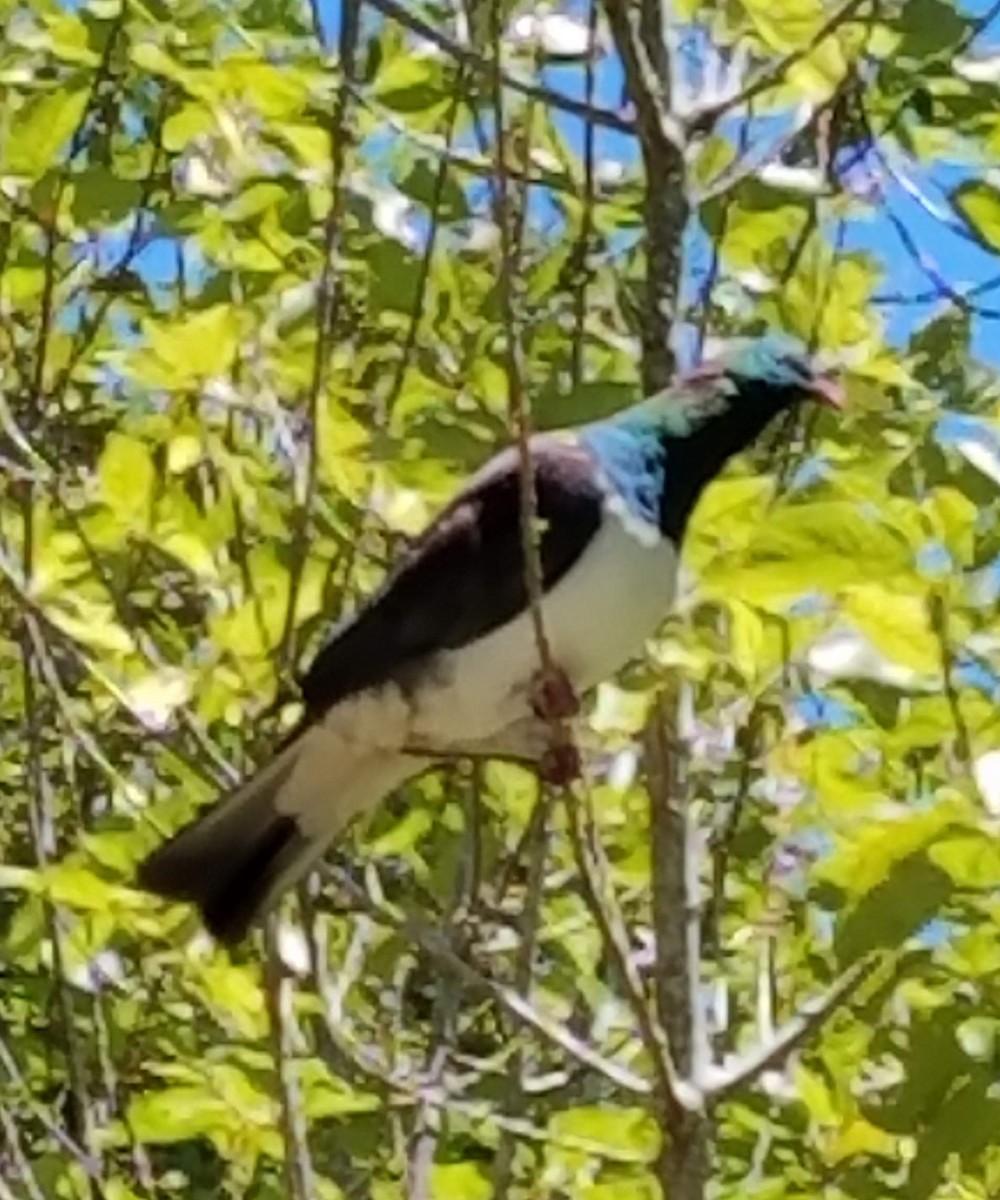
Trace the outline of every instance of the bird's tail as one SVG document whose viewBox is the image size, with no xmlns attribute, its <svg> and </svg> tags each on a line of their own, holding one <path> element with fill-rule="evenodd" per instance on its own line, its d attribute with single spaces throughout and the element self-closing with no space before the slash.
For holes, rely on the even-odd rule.
<svg viewBox="0 0 1000 1200">
<path fill-rule="evenodd" d="M 336 835 L 356 814 L 373 809 L 382 797 L 424 766 L 419 760 L 398 753 L 349 750 L 341 739 L 332 739 L 322 725 L 312 725 L 295 735 L 274 759 L 207 812 L 155 850 L 139 867 L 138 885 L 164 897 L 192 902 L 199 908 L 207 928 L 220 940 L 231 944 L 243 939 L 251 924 L 286 890 L 302 879 Z"/>
</svg>

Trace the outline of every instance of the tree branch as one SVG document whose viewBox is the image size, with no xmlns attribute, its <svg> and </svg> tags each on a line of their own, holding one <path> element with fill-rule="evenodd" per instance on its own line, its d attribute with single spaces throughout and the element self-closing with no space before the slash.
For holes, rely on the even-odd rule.
<svg viewBox="0 0 1000 1200">
<path fill-rule="evenodd" d="M 530 997 L 535 972 L 534 967 L 541 920 L 541 910 L 549 827 L 553 804 L 550 791 L 539 786 L 536 802 L 539 811 L 537 819 L 531 822 L 534 834 L 529 845 L 528 869 L 525 898 L 521 913 L 520 941 L 515 968 L 515 986 L 519 994 Z M 510 1192 L 515 1143 L 509 1134 L 505 1133 L 500 1138 L 493 1164 L 494 1196 L 503 1200 Z M 523 1117 L 526 1108 L 523 1081 L 525 1062 L 523 1052 L 514 1052 L 509 1061 L 505 1090 L 507 1106 L 513 1117 Z"/>
<path fill-rule="evenodd" d="M 726 1066 L 712 1068 L 704 1074 L 700 1086 L 708 1104 L 715 1105 L 727 1098 L 740 1087 L 757 1079 L 766 1071 L 780 1065 L 796 1049 L 808 1040 L 858 989 L 871 975 L 880 962 L 876 955 L 852 965 L 821 995 L 805 1002 L 794 1017 L 778 1029 L 769 1040 L 734 1058 Z"/>
<path fill-rule="evenodd" d="M 682 272 L 683 236 L 690 209 L 683 152 L 684 138 L 676 121 L 670 114 L 670 82 L 661 25 L 654 34 L 656 19 L 647 12 L 640 32 L 634 24 L 631 0 L 604 0 L 604 5 L 623 66 L 629 92 L 637 111 L 637 126 L 645 169 L 644 216 L 646 243 L 646 293 L 641 316 L 643 386 L 648 395 L 667 387 L 675 371 L 671 335 L 679 301 Z M 654 0 L 644 0 L 647 6 L 659 7 Z M 643 40 L 646 36 L 653 44 L 653 50 Z"/>
<path fill-rule="evenodd" d="M 299 1088 L 292 1065 L 291 1027 L 293 1023 L 291 981 L 286 975 L 278 949 L 276 932 L 278 918 L 272 915 L 268 918 L 265 929 L 264 992 L 269 1021 L 271 1047 L 275 1065 L 281 1130 L 284 1147 L 284 1171 L 289 1200 L 310 1200 L 315 1194 L 315 1177 L 309 1149 L 307 1130 Z"/>
<path fill-rule="evenodd" d="M 840 27 L 850 21 L 868 0 L 846 0 L 820 27 L 809 41 L 770 63 L 740 92 L 695 110 L 684 120 L 687 135 L 708 133 L 724 115 L 746 105 L 763 93 L 783 83 L 789 70 L 812 53 L 828 38 L 839 31 Z"/>
<path fill-rule="evenodd" d="M 360 0 L 344 0 L 340 18 L 339 58 L 342 76 L 329 129 L 331 194 L 323 229 L 323 259 L 316 304 L 316 335 L 310 383 L 306 400 L 308 419 L 308 441 L 304 467 L 304 482 L 293 522 L 289 590 L 283 630 L 280 638 L 278 659 L 280 668 L 287 674 L 294 666 L 296 654 L 295 613 L 303 573 L 309 553 L 308 540 L 317 475 L 317 438 L 319 406 L 326 383 L 330 343 L 336 327 L 342 288 L 335 266 L 346 204 L 346 189 L 342 186 L 348 137 L 347 124 L 355 57 L 359 38 Z"/>
<path fill-rule="evenodd" d="M 519 505 L 524 578 L 533 634 L 539 660 L 539 674 L 542 680 L 555 680 L 557 670 L 545 631 L 542 604 L 544 587 L 541 561 L 538 505 L 531 448 L 532 416 L 524 385 L 526 373 L 520 316 L 515 298 L 515 289 L 519 271 L 519 241 L 515 234 L 507 168 L 508 154 L 508 133 L 505 122 L 501 62 L 502 15 L 499 0 L 491 0 L 490 14 L 492 53 L 492 100 L 495 135 L 496 182 L 494 191 L 496 219 L 500 232 L 499 296 L 505 346 L 508 417 L 513 430 L 519 461 Z M 554 713 L 546 715 L 551 727 L 551 743 L 554 750 L 571 747 L 571 734 L 567 722 Z M 525 158 L 530 148 L 530 138 L 525 136 Z M 525 194 L 521 209 L 528 207 Z"/>
<path fill-rule="evenodd" d="M 643 22 L 643 32 L 637 28 L 632 0 L 604 0 L 604 7 L 624 70 L 629 93 L 637 113 L 635 130 L 642 142 L 661 150 L 669 147 L 676 153 L 683 149 L 686 139 L 680 123 L 671 114 L 669 99 L 669 80 L 657 71 L 666 69 L 665 55 L 658 64 L 644 40 L 648 20 Z M 658 36 L 662 45 L 662 26 Z"/>
<path fill-rule="evenodd" d="M 489 75 L 496 69 L 491 61 L 470 46 L 453 38 L 415 13 L 398 0 L 365 0 L 368 5 L 443 51 L 455 61 L 477 72 Z M 635 133 L 635 126 L 631 121 L 610 110 L 598 107 L 559 93 L 549 88 L 519 77 L 499 67 L 500 81 L 502 85 L 523 95 L 598 125 L 625 133 Z"/>
<path fill-rule="evenodd" d="M 567 789 L 566 799 L 571 835 L 585 898 L 600 931 L 605 948 L 614 961 L 625 986 L 627 997 L 647 1051 L 656 1069 L 662 1102 L 678 1108 L 700 1107 L 700 1099 L 685 1081 L 678 1079 L 665 1031 L 651 1004 L 629 953 L 627 935 L 621 916 L 607 896 L 607 879 L 600 863 L 599 849 L 591 813 L 584 815 L 584 804 L 574 791 Z"/>
<path fill-rule="evenodd" d="M 378 903 L 345 873 L 333 867 L 322 867 L 323 874 L 350 895 L 352 899 L 380 921 L 396 929 L 406 938 L 432 955 L 438 964 L 479 994 L 492 997 L 522 1024 L 532 1029 L 579 1063 L 603 1076 L 629 1093 L 647 1097 L 652 1091 L 649 1081 L 629 1069 L 606 1058 L 558 1022 L 538 1010 L 515 990 L 493 979 L 459 957 L 436 929 L 413 917 L 399 915 L 383 903 Z"/>
<path fill-rule="evenodd" d="M 700 834 L 693 813 L 684 757 L 677 743 L 673 715 L 678 699 L 668 691 L 657 703 L 646 728 L 644 742 L 651 825 L 652 900 L 656 955 L 655 986 L 660 1019 L 667 1033 L 671 1053 L 679 1075 L 696 1082 L 708 1065 L 709 1051 L 700 987 Z M 705 1113 L 696 1106 L 671 1106 L 667 1109 L 667 1138 L 660 1162 L 661 1184 L 675 1200 L 702 1200 L 708 1179 L 709 1127 Z"/>
<path fill-rule="evenodd" d="M 954 661 L 948 627 L 949 615 L 946 601 L 940 593 L 933 593 L 929 600 L 929 612 L 931 625 L 938 642 L 939 656 L 945 692 L 955 731 L 954 742 L 955 751 L 961 767 L 967 775 L 971 773 L 973 765 L 973 751 L 971 735 L 962 710 L 954 676 Z"/>
</svg>

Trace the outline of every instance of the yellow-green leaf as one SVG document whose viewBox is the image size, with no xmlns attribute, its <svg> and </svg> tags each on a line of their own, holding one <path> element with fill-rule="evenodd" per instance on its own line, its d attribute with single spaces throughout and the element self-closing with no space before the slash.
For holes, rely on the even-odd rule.
<svg viewBox="0 0 1000 1200">
<path fill-rule="evenodd" d="M 13 115 L 0 144 L 0 172 L 36 178 L 56 164 L 59 153 L 80 123 L 87 104 L 89 93 L 87 88 L 64 88 L 28 99 Z"/>
<path fill-rule="evenodd" d="M 156 325 L 148 330 L 151 350 L 161 362 L 172 370 L 178 380 L 210 377 L 224 372 L 231 364 L 237 349 L 239 333 L 239 323 L 236 311 L 231 305 L 220 304 L 167 324 Z"/>
<path fill-rule="evenodd" d="M 983 179 L 966 181 L 958 186 L 952 193 L 952 202 L 972 230 L 985 246 L 992 250 L 1000 250 L 1000 189 Z"/>
<path fill-rule="evenodd" d="M 125 434 L 111 433 L 107 439 L 98 464 L 98 472 L 102 495 L 105 502 L 123 521 L 136 526 L 148 523 L 156 477 L 155 467 L 148 447 L 144 442 Z"/>
</svg>

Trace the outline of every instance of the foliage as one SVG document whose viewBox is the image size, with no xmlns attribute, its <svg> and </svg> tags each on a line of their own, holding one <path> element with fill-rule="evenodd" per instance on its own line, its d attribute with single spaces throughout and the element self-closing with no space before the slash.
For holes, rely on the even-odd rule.
<svg viewBox="0 0 1000 1200">
<path fill-rule="evenodd" d="M 8 816 L 0 837 L 3 991 L 0 995 L 0 1184 L 13 1197 L 490 1197 L 644 1200 L 661 1194 L 664 1113 L 649 1097 L 656 1066 L 634 1002 L 654 992 L 651 817 L 635 748 L 656 688 L 680 696 L 685 788 L 701 831 L 701 989 L 715 1069 L 723 1074 L 858 962 L 857 986 L 788 1054 L 734 1079 L 715 1106 L 711 1167 L 719 1194 L 747 1197 L 988 1197 L 1000 1188 L 995 1074 L 1000 977 L 998 799 L 983 757 L 997 743 L 998 381 L 968 350 L 984 314 L 922 252 L 888 202 L 942 157 L 955 168 L 944 222 L 987 255 L 1000 248 L 995 60 L 974 55 L 975 22 L 946 0 L 848 5 L 830 37 L 820 1 L 675 4 L 685 35 L 712 51 L 733 89 L 713 95 L 692 67 L 673 80 L 689 142 L 688 272 L 678 340 L 783 326 L 851 365 L 851 412 L 781 434 L 704 497 L 686 549 L 694 583 L 644 665 L 600 690 L 589 717 L 586 803 L 597 841 L 517 767 L 458 765 L 414 783 L 331 855 L 332 868 L 284 906 L 271 932 L 229 957 L 208 941 L 186 909 L 164 907 L 131 886 L 136 861 L 272 743 L 291 714 L 283 685 L 332 619 L 375 585 L 394 549 L 506 435 L 507 339 L 501 280 L 512 273 L 534 420 L 543 428 L 608 412 L 638 395 L 636 316 L 646 264 L 639 160 L 609 161 L 606 132 L 512 86 L 505 95 L 516 264 L 502 263 L 491 188 L 495 128 L 481 32 L 471 66 L 367 9 L 330 53 L 306 6 L 289 0 L 91 0 L 81 5 L 0 1 L 0 455 L 0 780 Z M 931 317 L 899 333 L 882 302 L 909 265 L 931 291 Z M 510 43 L 509 73 L 549 85 L 567 70 Z M 886 258 L 850 238 L 867 221 L 902 250 Z M 611 1070 L 590 1066 L 550 1029 L 569 1031 Z M 454 24 L 433 4 L 430 27 Z"/>
</svg>

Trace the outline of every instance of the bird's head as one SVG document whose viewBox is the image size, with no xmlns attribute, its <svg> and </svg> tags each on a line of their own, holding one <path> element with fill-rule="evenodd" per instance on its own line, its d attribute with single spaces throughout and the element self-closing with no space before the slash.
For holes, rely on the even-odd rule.
<svg viewBox="0 0 1000 1200">
<path fill-rule="evenodd" d="M 687 376 L 688 384 L 716 387 L 720 398 L 725 397 L 729 404 L 748 402 L 765 406 L 774 413 L 791 408 L 804 401 L 815 400 L 839 409 L 844 403 L 843 389 L 830 374 L 821 370 L 813 359 L 793 343 L 781 337 L 773 336 L 757 339 L 733 339 Z"/>
</svg>

